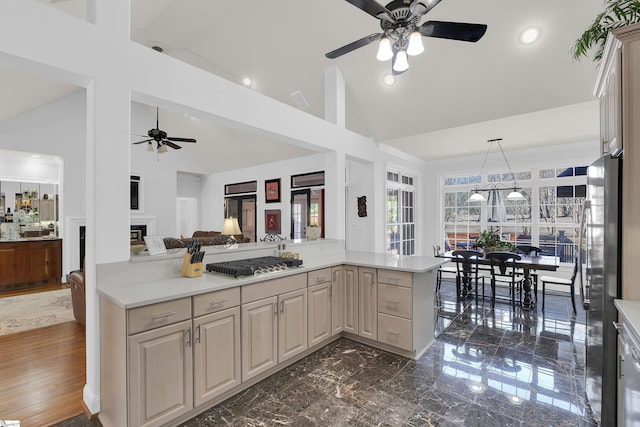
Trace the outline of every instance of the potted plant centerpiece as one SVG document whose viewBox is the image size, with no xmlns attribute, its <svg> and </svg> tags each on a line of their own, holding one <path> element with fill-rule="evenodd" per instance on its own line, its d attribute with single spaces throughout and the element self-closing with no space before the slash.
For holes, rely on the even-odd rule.
<svg viewBox="0 0 640 427">
<path fill-rule="evenodd" d="M 515 246 L 511 242 L 503 240 L 501 236 L 498 232 L 494 231 L 484 230 L 480 234 L 476 239 L 476 246 L 481 249 L 486 253 L 497 251 L 511 251 L 515 250 Z"/>
</svg>

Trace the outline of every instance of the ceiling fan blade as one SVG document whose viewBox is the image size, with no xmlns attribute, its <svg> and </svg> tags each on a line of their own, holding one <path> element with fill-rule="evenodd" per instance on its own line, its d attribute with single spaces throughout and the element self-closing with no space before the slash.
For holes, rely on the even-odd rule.
<svg viewBox="0 0 640 427">
<path fill-rule="evenodd" d="M 420 32 L 423 36 L 471 42 L 476 42 L 482 38 L 487 29 L 487 25 L 481 24 L 437 21 L 426 21 L 420 28 Z"/>
<path fill-rule="evenodd" d="M 147 143 L 153 141 L 153 139 L 146 139 L 148 140 L 144 140 L 132 143 L 134 145 L 145 143 Z"/>
<path fill-rule="evenodd" d="M 162 141 L 164 145 L 166 145 L 174 149 L 181 149 L 182 147 L 172 142 L 165 139 L 165 140 Z"/>
<path fill-rule="evenodd" d="M 381 19 L 380 15 L 386 15 L 387 17 L 391 17 L 391 12 L 385 7 L 381 5 L 374 0 L 346 0 L 346 1 L 367 13 L 376 18 Z"/>
<path fill-rule="evenodd" d="M 197 142 L 196 139 L 190 138 L 172 137 L 167 137 L 166 140 L 180 142 L 195 143 Z"/>
<path fill-rule="evenodd" d="M 375 33 L 364 37 L 358 40 L 348 44 L 328 53 L 324 55 L 330 59 L 334 59 L 352 51 L 359 48 L 367 45 L 373 42 L 381 39 L 383 33 Z"/>
</svg>

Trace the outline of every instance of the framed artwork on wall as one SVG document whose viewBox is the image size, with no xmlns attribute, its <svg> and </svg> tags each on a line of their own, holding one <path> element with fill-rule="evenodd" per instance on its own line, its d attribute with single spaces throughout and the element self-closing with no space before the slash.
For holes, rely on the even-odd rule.
<svg viewBox="0 0 640 427">
<path fill-rule="evenodd" d="M 265 210 L 265 233 L 281 234 L 281 212 L 278 208 L 278 210 Z"/>
<path fill-rule="evenodd" d="M 280 202 L 280 188 L 281 180 L 279 179 L 265 180 L 265 203 L 273 203 Z"/>
</svg>

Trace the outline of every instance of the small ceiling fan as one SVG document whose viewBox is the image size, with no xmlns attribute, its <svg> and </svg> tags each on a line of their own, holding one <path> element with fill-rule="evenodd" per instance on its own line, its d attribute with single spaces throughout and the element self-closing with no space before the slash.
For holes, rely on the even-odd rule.
<svg viewBox="0 0 640 427">
<path fill-rule="evenodd" d="M 159 129 L 159 109 L 157 106 L 156 111 L 157 117 L 156 128 L 150 129 L 147 134 L 149 138 L 144 140 L 132 143 L 134 145 L 145 143 L 148 143 L 148 151 L 153 151 L 154 147 L 153 146 L 154 140 L 156 143 L 156 149 L 158 153 L 162 153 L 167 152 L 167 146 L 177 150 L 183 148 L 173 142 L 196 143 L 196 139 L 191 138 L 173 137 L 169 137 L 165 131 Z"/>
<path fill-rule="evenodd" d="M 382 33 L 374 33 L 341 47 L 326 54 L 327 58 L 334 59 L 352 51 L 376 41 L 380 41 L 377 57 L 380 61 L 392 60 L 392 66 L 393 74 L 401 74 L 409 68 L 407 55 L 417 55 L 423 52 L 424 48 L 421 40 L 421 36 L 472 42 L 477 42 L 486 33 L 487 25 L 479 24 L 439 21 L 427 21 L 420 25 L 421 18 L 438 4 L 442 0 L 393 0 L 384 7 L 374 0 L 345 0 L 379 20 Z"/>
</svg>

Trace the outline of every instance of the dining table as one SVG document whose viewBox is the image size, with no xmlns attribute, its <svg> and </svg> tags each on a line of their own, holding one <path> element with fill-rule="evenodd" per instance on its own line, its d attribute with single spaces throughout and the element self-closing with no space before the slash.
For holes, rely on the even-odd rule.
<svg viewBox="0 0 640 427">
<path fill-rule="evenodd" d="M 551 271 L 556 271 L 560 265 L 560 257 L 543 255 L 534 255 L 517 254 L 521 258 L 515 261 L 516 267 L 522 269 L 523 273 L 523 281 L 522 285 L 524 296 L 522 303 L 522 309 L 526 310 L 530 310 L 536 305 L 532 298 L 531 287 L 532 287 L 531 272 L 536 270 Z M 466 278 L 461 294 L 457 298 L 463 299 L 471 295 L 471 281 Z M 454 251 L 448 251 L 437 255 L 438 257 L 449 258 L 453 262 L 458 262 L 463 259 L 452 255 Z M 491 265 L 491 260 L 482 254 L 478 259 L 478 264 L 483 265 Z"/>
</svg>

